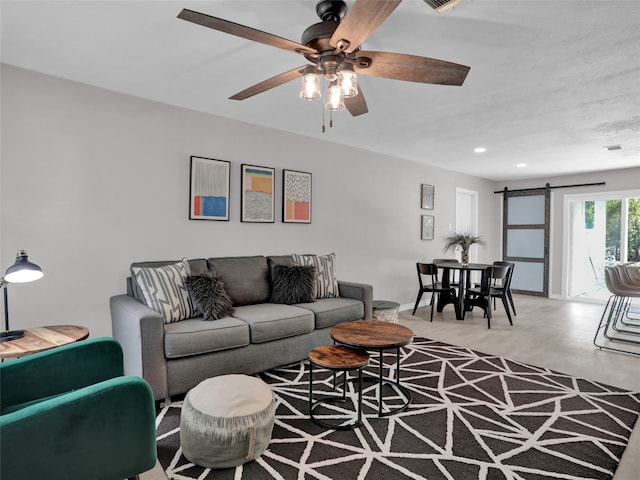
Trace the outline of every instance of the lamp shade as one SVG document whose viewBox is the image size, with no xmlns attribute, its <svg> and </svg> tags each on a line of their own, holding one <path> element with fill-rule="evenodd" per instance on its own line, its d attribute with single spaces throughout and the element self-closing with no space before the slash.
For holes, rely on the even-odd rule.
<svg viewBox="0 0 640 480">
<path fill-rule="evenodd" d="M 42 269 L 37 265 L 28 261 L 28 256 L 26 250 L 20 250 L 17 255 L 15 263 L 7 269 L 4 278 L 5 281 L 11 283 L 24 283 L 37 280 L 43 277 Z"/>
</svg>

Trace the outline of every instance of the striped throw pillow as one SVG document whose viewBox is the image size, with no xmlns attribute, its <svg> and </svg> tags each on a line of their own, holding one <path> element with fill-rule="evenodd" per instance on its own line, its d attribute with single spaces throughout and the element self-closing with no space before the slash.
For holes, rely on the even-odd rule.
<svg viewBox="0 0 640 480">
<path fill-rule="evenodd" d="M 188 260 L 185 258 L 179 262 L 160 267 L 131 267 L 131 274 L 137 285 L 138 290 L 147 306 L 163 316 L 165 323 L 171 323 L 194 317 L 197 313 L 185 285 L 185 278 L 191 274 Z"/>
<path fill-rule="evenodd" d="M 316 299 L 339 297 L 339 291 L 337 278 L 335 268 L 335 261 L 336 255 L 333 253 L 320 256 L 316 255 L 306 255 L 292 254 L 294 265 L 309 265 L 315 267 L 316 291 Z"/>
</svg>

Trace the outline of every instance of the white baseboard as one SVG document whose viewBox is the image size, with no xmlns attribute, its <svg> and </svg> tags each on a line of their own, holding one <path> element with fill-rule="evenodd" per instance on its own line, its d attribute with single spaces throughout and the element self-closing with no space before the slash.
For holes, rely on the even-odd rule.
<svg viewBox="0 0 640 480">
<path fill-rule="evenodd" d="M 415 303 L 411 303 L 407 304 L 404 304 L 400 305 L 399 310 L 402 311 L 408 311 L 406 310 L 412 311 L 414 307 Z M 430 297 L 429 296 L 426 300 L 424 299 L 421 300 L 418 306 L 418 308 L 425 306 L 428 306 L 430 301 Z"/>
</svg>

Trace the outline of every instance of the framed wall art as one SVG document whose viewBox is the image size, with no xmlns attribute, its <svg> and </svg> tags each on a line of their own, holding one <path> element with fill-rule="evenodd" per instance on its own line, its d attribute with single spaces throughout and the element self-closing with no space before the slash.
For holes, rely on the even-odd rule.
<svg viewBox="0 0 640 480">
<path fill-rule="evenodd" d="M 426 184 L 421 184 L 421 209 L 434 209 L 434 186 Z"/>
<path fill-rule="evenodd" d="M 421 218 L 422 219 L 421 224 L 421 240 L 433 240 L 434 236 L 434 215 L 422 215 Z"/>
<path fill-rule="evenodd" d="M 275 169 L 272 168 L 242 164 L 241 169 L 241 222 L 273 223 L 275 219 L 274 190 Z"/>
<path fill-rule="evenodd" d="M 199 220 L 216 220 L 229 221 L 230 162 L 226 161 L 194 156 L 191 156 L 190 171 L 190 201 L 189 218 Z"/>
<path fill-rule="evenodd" d="M 312 174 L 307 172 L 303 172 L 291 170 L 283 170 L 283 222 L 288 223 L 302 223 L 311 224 L 312 193 Z"/>
</svg>

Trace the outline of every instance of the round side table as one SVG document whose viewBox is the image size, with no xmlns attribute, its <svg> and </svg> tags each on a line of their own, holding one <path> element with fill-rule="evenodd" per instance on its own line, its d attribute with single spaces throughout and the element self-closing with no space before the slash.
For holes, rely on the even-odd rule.
<svg viewBox="0 0 640 480">
<path fill-rule="evenodd" d="M 327 345 L 314 348 L 309 354 L 310 367 L 309 372 L 309 413 L 312 421 L 321 426 L 337 430 L 346 430 L 358 427 L 362 421 L 362 369 L 369 363 L 369 356 L 367 352 L 362 350 L 356 350 L 340 345 Z M 346 403 L 347 377 L 347 371 L 358 371 L 358 397 L 355 407 L 355 418 L 349 424 L 349 418 L 341 419 L 331 422 L 318 418 L 315 411 L 321 407 L 338 403 Z M 342 395 L 314 401 L 314 390 L 313 371 L 314 365 L 323 368 L 333 371 L 335 376 L 339 372 L 343 372 Z M 334 375 L 334 390 L 336 386 L 336 380 Z"/>
<path fill-rule="evenodd" d="M 88 338 L 89 332 L 88 328 L 82 326 L 68 325 L 53 325 L 26 329 L 23 337 L 13 340 L 2 342 L 0 344 L 0 359 L 17 358 L 75 342 Z"/>
</svg>

